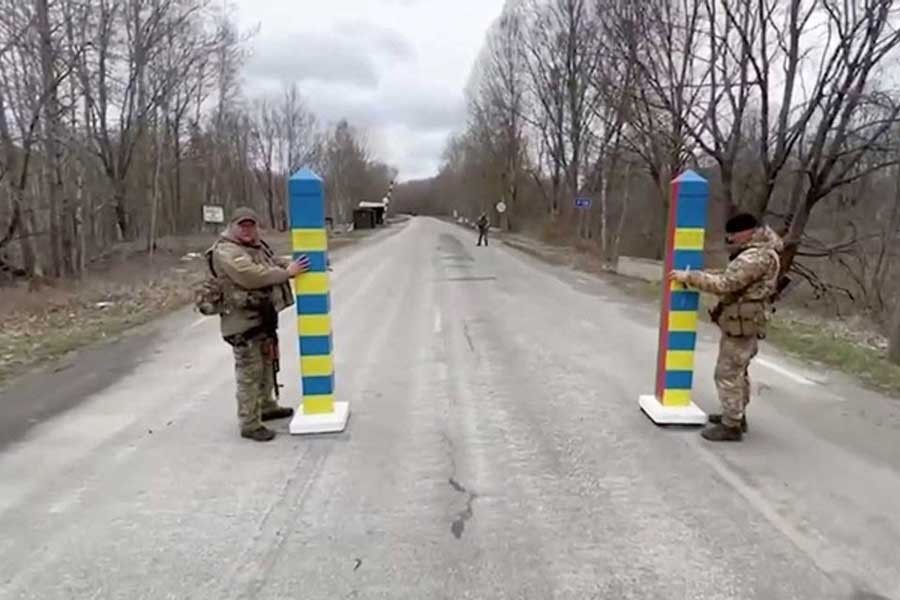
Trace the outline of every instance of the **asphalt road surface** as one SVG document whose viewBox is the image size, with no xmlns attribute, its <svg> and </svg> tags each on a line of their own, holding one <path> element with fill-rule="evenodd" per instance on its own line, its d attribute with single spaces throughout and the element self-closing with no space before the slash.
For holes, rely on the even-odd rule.
<svg viewBox="0 0 900 600">
<path fill-rule="evenodd" d="M 238 438 L 230 350 L 218 337 L 216 322 L 184 310 L 101 350 L 85 351 L 49 373 L 16 384 L 0 397 L 2 411 L 31 426 L 14 428 L 0 452 L 0 598 L 5 599 L 543 599 L 900 599 L 900 402 L 867 392 L 840 376 L 794 362 L 766 348 L 751 372 L 757 391 L 750 409 L 750 433 L 743 444 L 713 445 L 702 440 L 695 429 L 658 429 L 637 408 L 638 395 L 653 390 L 657 309 L 598 279 L 546 265 L 499 244 L 477 249 L 474 233 L 446 223 L 418 217 L 337 256 L 332 276 L 338 391 L 352 406 L 351 424 L 343 435 L 290 437 L 285 420 L 275 441 L 263 445 Z M 698 356 L 696 399 L 708 411 L 716 408 L 712 379 L 716 332 L 704 329 Z M 295 318 L 288 312 L 281 316 L 284 401 L 297 398 Z M 24 419 L 29 405 L 43 417 Z"/>
</svg>

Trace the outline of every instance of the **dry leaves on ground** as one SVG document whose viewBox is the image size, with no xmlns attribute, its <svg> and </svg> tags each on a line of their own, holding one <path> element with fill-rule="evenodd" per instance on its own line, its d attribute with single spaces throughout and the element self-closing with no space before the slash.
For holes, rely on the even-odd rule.
<svg viewBox="0 0 900 600">
<path fill-rule="evenodd" d="M 131 279 L 118 272 L 113 280 L 106 277 L 93 277 L 74 285 L 61 284 L 32 291 L 22 288 L 4 289 L 0 314 L 0 383 L 25 372 L 32 367 L 82 346 L 120 334 L 125 330 L 188 303 L 192 300 L 194 285 L 202 278 L 203 261 L 192 257 L 174 266 L 157 269 L 147 277 L 136 272 Z"/>
</svg>

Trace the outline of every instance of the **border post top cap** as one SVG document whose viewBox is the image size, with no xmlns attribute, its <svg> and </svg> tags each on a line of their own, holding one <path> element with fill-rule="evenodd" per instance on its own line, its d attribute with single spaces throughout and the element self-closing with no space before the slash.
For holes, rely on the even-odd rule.
<svg viewBox="0 0 900 600">
<path fill-rule="evenodd" d="M 696 172 L 694 170 L 688 169 L 679 175 L 674 181 L 680 183 L 685 183 L 689 182 L 694 183 L 707 183 L 707 180 Z"/>
<path fill-rule="evenodd" d="M 293 180 L 312 180 L 321 182 L 322 181 L 321 177 L 309 168 L 301 168 L 292 175 L 291 178 Z"/>
</svg>

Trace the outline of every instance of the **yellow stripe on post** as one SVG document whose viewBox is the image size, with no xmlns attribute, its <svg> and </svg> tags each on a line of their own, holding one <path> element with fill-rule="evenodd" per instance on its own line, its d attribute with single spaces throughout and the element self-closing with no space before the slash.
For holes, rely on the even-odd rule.
<svg viewBox="0 0 900 600">
<path fill-rule="evenodd" d="M 668 350 L 666 356 L 666 370 L 671 371 L 693 371 L 694 361 L 694 351 L 680 351 Z"/>
<path fill-rule="evenodd" d="M 292 229 L 292 247 L 295 252 L 327 251 L 327 234 L 325 229 Z"/>
<path fill-rule="evenodd" d="M 669 315 L 669 332 L 696 332 L 697 326 L 697 311 L 671 311 Z"/>
<path fill-rule="evenodd" d="M 298 315 L 297 321 L 298 323 L 298 332 L 301 337 L 305 336 L 316 337 L 326 336 L 331 334 L 331 319 L 330 315 Z"/>
<path fill-rule="evenodd" d="M 691 394 L 691 390 L 669 389 L 664 390 L 662 405 L 667 406 L 690 406 L 692 401 Z"/>
<path fill-rule="evenodd" d="M 705 230 L 701 228 L 679 228 L 675 230 L 674 250 L 703 250 L 704 246 Z"/>
<path fill-rule="evenodd" d="M 296 295 L 323 295 L 329 293 L 330 287 L 328 273 L 308 272 L 300 275 L 295 278 L 295 285 Z"/>
<path fill-rule="evenodd" d="M 312 395 L 303 397 L 303 413 L 307 415 L 316 414 L 328 414 L 334 411 L 334 395 Z"/>
<path fill-rule="evenodd" d="M 324 355 L 320 356 L 301 356 L 301 375 L 304 377 L 312 377 L 329 376 L 333 374 L 333 361 L 331 355 Z"/>
</svg>

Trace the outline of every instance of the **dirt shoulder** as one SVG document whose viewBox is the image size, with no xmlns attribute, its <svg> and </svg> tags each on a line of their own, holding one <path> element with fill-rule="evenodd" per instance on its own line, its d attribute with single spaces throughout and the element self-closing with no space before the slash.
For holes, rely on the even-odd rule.
<svg viewBox="0 0 900 600">
<path fill-rule="evenodd" d="M 847 374 L 873 390 L 900 398 L 900 367 L 887 360 L 887 340 L 862 319 L 833 319 L 786 303 L 778 307 L 772 322 L 767 340 L 772 345 L 790 355 Z M 659 301 L 660 284 L 625 277 L 612 272 L 589 250 L 548 243 L 523 234 L 494 233 L 493 237 L 508 246 L 552 264 L 564 266 L 598 276 L 634 296 L 644 298 L 649 302 Z M 704 295 L 700 318 L 709 322 L 707 311 L 716 302 L 712 296 Z"/>
<path fill-rule="evenodd" d="M 0 288 L 0 391 L 16 378 L 32 372 L 75 350 L 114 339 L 133 328 L 188 305 L 193 301 L 193 288 L 205 275 L 206 265 L 202 253 L 216 239 L 213 233 L 160 240 L 153 257 L 136 245 L 122 245 L 92 266 L 82 279 L 57 281 L 36 287 L 25 284 Z M 334 251 L 353 244 L 379 230 L 364 230 L 330 236 L 329 249 Z M 265 237 L 277 253 L 285 255 L 291 252 L 290 234 L 278 233 Z"/>
</svg>

